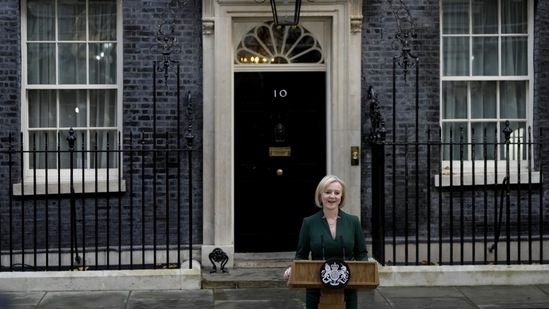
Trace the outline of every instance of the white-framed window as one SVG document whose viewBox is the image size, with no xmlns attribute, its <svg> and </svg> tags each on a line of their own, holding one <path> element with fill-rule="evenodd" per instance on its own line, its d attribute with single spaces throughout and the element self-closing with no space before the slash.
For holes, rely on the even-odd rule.
<svg viewBox="0 0 549 309">
<path fill-rule="evenodd" d="M 511 142 L 528 142 L 528 128 L 532 126 L 533 74 L 533 0 L 441 0 L 441 21 L 440 25 L 441 45 L 441 109 L 442 149 L 443 165 L 447 168 L 452 159 L 453 175 L 461 169 L 460 163 L 464 162 L 466 171 L 470 168 L 472 160 L 478 161 L 475 166 L 483 168 L 484 159 L 490 160 L 488 169 L 504 172 L 507 149 L 501 145 L 505 140 L 503 130 L 509 120 L 512 131 Z M 515 166 L 518 160 L 527 161 L 527 146 L 511 148 L 510 158 Z M 460 141 L 465 144 L 464 150 L 458 146 Z M 528 164 L 523 161 L 522 167 L 527 168 Z M 453 148 L 447 143 L 454 142 Z M 486 141 L 487 147 L 481 144 Z"/>
<path fill-rule="evenodd" d="M 21 4 L 22 20 L 22 129 L 26 154 L 24 159 L 25 179 L 45 176 L 48 169 L 48 184 L 57 179 L 60 172 L 63 179 L 67 179 L 71 165 L 66 138 L 72 127 L 76 141 L 72 164 L 74 178 L 80 182 L 83 176 L 87 179 L 103 178 L 108 174 L 113 179 L 118 176 L 119 160 L 117 152 L 119 135 L 121 128 L 122 77 L 121 70 L 122 37 L 121 33 L 122 17 L 120 0 L 23 0 Z M 61 151 L 56 153 L 58 146 Z"/>
</svg>

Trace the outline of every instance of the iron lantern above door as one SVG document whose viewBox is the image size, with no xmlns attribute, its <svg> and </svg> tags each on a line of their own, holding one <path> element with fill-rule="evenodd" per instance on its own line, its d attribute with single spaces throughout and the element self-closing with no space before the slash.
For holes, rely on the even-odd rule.
<svg viewBox="0 0 549 309">
<path fill-rule="evenodd" d="M 301 5 L 302 0 L 270 0 L 273 16 L 274 25 L 278 27 L 283 26 L 294 26 L 298 25 L 299 21 Z"/>
</svg>

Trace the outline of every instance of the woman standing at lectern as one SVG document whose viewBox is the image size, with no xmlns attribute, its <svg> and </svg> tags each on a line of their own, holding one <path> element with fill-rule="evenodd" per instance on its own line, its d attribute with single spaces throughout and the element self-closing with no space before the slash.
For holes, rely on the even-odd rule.
<svg viewBox="0 0 549 309">
<path fill-rule="evenodd" d="M 346 200 L 346 184 L 336 176 L 327 174 L 319 183 L 315 192 L 315 203 L 321 210 L 317 213 L 303 219 L 298 241 L 295 260 L 325 260 L 335 258 L 346 260 L 367 261 L 368 256 L 364 234 L 358 217 L 348 214 L 341 210 Z M 317 309 L 320 298 L 320 289 L 308 289 L 306 291 L 306 309 Z M 353 289 L 345 289 L 345 300 L 347 309 L 357 309 L 357 291 Z M 291 268 L 287 268 L 284 275 L 287 280 L 290 276 Z"/>
</svg>

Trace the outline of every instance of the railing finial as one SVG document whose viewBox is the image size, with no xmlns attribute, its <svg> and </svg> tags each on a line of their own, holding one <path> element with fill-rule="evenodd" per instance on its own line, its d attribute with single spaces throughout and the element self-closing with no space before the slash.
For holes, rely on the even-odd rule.
<svg viewBox="0 0 549 309">
<path fill-rule="evenodd" d="M 505 136 L 505 142 L 508 143 L 509 143 L 511 135 L 513 131 L 510 127 L 510 122 L 508 119 L 505 123 L 505 127 L 503 131 L 503 132 Z"/>
<path fill-rule="evenodd" d="M 74 150 L 74 146 L 77 139 L 75 135 L 75 132 L 73 128 L 71 127 L 68 132 L 69 134 L 66 139 L 68 141 L 69 145 L 69 150 L 72 151 Z"/>
</svg>

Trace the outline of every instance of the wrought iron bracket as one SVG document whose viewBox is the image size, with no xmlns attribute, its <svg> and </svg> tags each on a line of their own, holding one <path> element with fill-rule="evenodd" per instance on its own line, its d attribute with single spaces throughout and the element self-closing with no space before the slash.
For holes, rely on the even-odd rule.
<svg viewBox="0 0 549 309">
<path fill-rule="evenodd" d="M 229 273 L 229 270 L 225 268 L 225 266 L 229 260 L 228 256 L 223 250 L 219 248 L 215 248 L 210 254 L 209 252 L 209 259 L 213 266 L 212 271 L 211 269 L 210 273 L 216 273 L 217 271 L 217 267 L 215 263 L 220 263 L 220 266 L 222 273 Z"/>
<path fill-rule="evenodd" d="M 187 97 L 187 104 L 188 102 L 187 109 L 187 121 L 188 119 L 187 133 L 185 136 L 185 138 L 187 142 L 187 150 L 192 150 L 194 141 L 193 128 L 192 119 L 193 121 L 193 114 L 192 97 L 191 93 L 189 90 Z"/>
<path fill-rule="evenodd" d="M 410 11 L 403 1 L 404 0 L 385 0 L 391 8 L 395 17 L 397 25 L 397 32 L 395 35 L 395 40 L 391 43 L 393 50 L 400 50 L 400 54 L 394 57 L 398 64 L 404 71 L 404 80 L 406 81 L 409 70 L 417 65 L 418 57 L 411 53 L 413 43 L 417 40 L 417 35 L 415 31 L 415 26 L 412 19 Z"/>
<path fill-rule="evenodd" d="M 385 127 L 385 122 L 380 110 L 380 106 L 377 97 L 377 93 L 374 91 L 372 86 L 370 86 L 368 92 L 368 98 L 370 102 L 370 115 L 371 125 L 369 136 L 369 143 L 385 144 L 387 131 Z"/>
<path fill-rule="evenodd" d="M 177 17 L 179 17 L 183 5 L 187 4 L 187 0 L 180 4 L 180 0 L 171 0 L 168 4 L 161 16 L 161 23 L 157 26 L 156 37 L 156 44 L 151 47 L 151 52 L 153 53 L 162 55 L 162 65 L 163 67 L 165 84 L 167 84 L 169 73 L 169 68 L 175 63 L 179 63 L 179 61 L 173 59 L 172 55 L 181 53 L 181 46 L 180 46 L 175 33 L 176 29 Z"/>
</svg>

